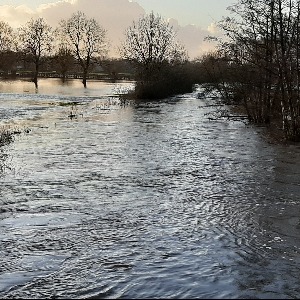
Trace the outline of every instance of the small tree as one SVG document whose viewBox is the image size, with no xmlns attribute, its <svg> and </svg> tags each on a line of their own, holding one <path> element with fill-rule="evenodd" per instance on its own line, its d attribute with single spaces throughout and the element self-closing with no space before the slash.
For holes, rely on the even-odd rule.
<svg viewBox="0 0 300 300">
<path fill-rule="evenodd" d="M 136 68 L 136 77 L 137 83 L 136 90 L 141 89 L 153 90 L 153 86 L 161 82 L 164 75 L 164 80 L 174 71 L 171 67 L 178 67 L 187 61 L 187 53 L 183 46 L 176 40 L 176 32 L 170 24 L 159 15 L 155 15 L 152 11 L 150 14 L 142 17 L 136 22 L 133 23 L 125 32 L 125 40 L 121 46 L 120 51 L 121 56 L 134 64 Z M 174 93 L 173 86 L 169 93 Z"/>
<path fill-rule="evenodd" d="M 60 30 L 62 34 L 66 38 L 69 45 L 73 53 L 82 69 L 83 73 L 83 79 L 82 81 L 85 89 L 87 85 L 87 78 L 90 67 L 93 61 L 96 57 L 100 57 L 105 55 L 107 50 L 106 35 L 106 30 L 101 27 L 96 20 L 92 18 L 88 19 L 85 14 L 79 11 L 80 12 L 75 13 L 67 20 L 62 20 L 60 23 Z"/>
<path fill-rule="evenodd" d="M 38 85 L 38 74 L 42 61 L 43 56 L 50 53 L 51 48 L 53 41 L 52 28 L 46 22 L 42 17 L 37 19 L 32 19 L 23 26 L 24 27 L 19 28 L 19 36 L 21 44 L 21 47 L 30 58 L 35 66 L 34 76 L 33 81 L 37 89 Z"/>
</svg>

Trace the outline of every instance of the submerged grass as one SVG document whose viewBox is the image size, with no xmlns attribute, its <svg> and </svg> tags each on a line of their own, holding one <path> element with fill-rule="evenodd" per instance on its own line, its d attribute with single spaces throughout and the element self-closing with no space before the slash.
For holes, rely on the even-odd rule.
<svg viewBox="0 0 300 300">
<path fill-rule="evenodd" d="M 17 127 L 5 126 L 0 126 L 0 147 L 7 145 L 14 141 L 14 136 L 17 135 L 21 134 L 22 132 L 27 133 L 29 133 L 31 130 L 28 128 L 26 128 L 22 130 L 21 129 Z"/>
<path fill-rule="evenodd" d="M 8 144 L 12 142 L 13 140 L 13 132 L 10 130 L 6 128 L 2 127 L 2 129 L 0 126 L 0 147 Z"/>
<path fill-rule="evenodd" d="M 59 102 L 58 105 L 61 106 L 72 106 L 83 105 L 83 103 L 77 102 Z"/>
</svg>

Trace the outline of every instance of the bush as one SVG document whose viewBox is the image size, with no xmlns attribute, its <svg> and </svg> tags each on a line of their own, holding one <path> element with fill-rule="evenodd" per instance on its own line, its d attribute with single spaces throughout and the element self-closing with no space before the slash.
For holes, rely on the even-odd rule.
<svg viewBox="0 0 300 300">
<path fill-rule="evenodd" d="M 191 73 L 186 65 L 182 65 L 176 66 L 167 65 L 157 71 L 154 75 L 150 76 L 145 76 L 145 79 L 137 78 L 135 90 L 133 94 L 134 98 L 144 100 L 161 99 L 179 94 L 187 93 L 193 91 L 193 85 L 195 82 Z"/>
</svg>

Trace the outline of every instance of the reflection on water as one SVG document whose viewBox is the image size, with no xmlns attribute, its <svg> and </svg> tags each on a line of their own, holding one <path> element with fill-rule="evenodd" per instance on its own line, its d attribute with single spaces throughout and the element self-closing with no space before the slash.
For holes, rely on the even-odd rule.
<svg viewBox="0 0 300 300">
<path fill-rule="evenodd" d="M 27 79 L 21 80 L 8 80 L 0 81 L 0 93 L 20 93 L 29 94 L 50 95 L 59 94 L 57 95 L 76 96 L 98 96 L 100 91 L 102 95 L 105 94 L 107 95 L 112 93 L 121 86 L 125 87 L 124 85 L 102 81 L 93 80 L 89 80 L 87 84 L 89 88 L 85 89 L 81 81 L 82 80 L 68 80 L 63 83 L 61 79 L 57 78 L 50 79 L 39 79 L 38 85 L 40 86 L 36 89 L 34 83 Z"/>
<path fill-rule="evenodd" d="M 9 167 L 1 171 L 0 194 L 1 204 L 0 225 L 1 252 L 0 296 L 4 298 L 28 297 L 33 298 L 218 298 L 296 298 L 300 296 L 299 279 L 299 240 L 300 146 L 269 145 L 262 137 L 259 129 L 237 122 L 209 121 L 205 117 L 208 108 L 200 108 L 208 99 L 197 99 L 196 94 L 189 94 L 157 103 L 123 107 L 110 97 L 115 86 L 106 87 L 100 84 L 94 87 L 93 95 L 62 94 L 56 86 L 52 92 L 26 95 L 5 93 L 0 96 L 2 123 L 29 128 L 30 132 L 17 135 L 14 142 L 2 149 Z M 75 119 L 68 118 L 71 107 L 57 103 L 78 101 Z"/>
</svg>

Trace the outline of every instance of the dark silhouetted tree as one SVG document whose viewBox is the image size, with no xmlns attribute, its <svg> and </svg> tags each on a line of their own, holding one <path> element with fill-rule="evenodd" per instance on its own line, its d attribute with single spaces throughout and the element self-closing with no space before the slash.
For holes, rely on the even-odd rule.
<svg viewBox="0 0 300 300">
<path fill-rule="evenodd" d="M 35 68 L 33 81 L 37 89 L 38 86 L 38 75 L 40 67 L 43 61 L 43 57 L 50 53 L 53 46 L 53 32 L 51 26 L 47 24 L 43 18 L 39 18 L 37 19 L 32 19 L 23 26 L 19 28 L 19 36 L 21 49 L 27 54 L 34 64 Z"/>
<path fill-rule="evenodd" d="M 218 51 L 219 61 L 226 61 L 229 70 L 222 74 L 223 78 L 223 88 L 230 91 L 228 95 L 244 105 L 251 121 L 258 123 L 269 123 L 280 120 L 286 137 L 293 140 L 300 140 L 300 74 L 299 70 L 300 54 L 299 48 L 300 34 L 300 5 L 298 0 L 238 0 L 237 3 L 228 8 L 232 15 L 225 18 L 218 24 L 225 34 L 220 44 Z"/>
<path fill-rule="evenodd" d="M 181 63 L 187 59 L 187 54 L 184 48 L 176 39 L 176 32 L 170 24 L 159 15 L 155 15 L 152 11 L 150 14 L 142 17 L 136 22 L 133 23 L 125 32 L 125 40 L 120 49 L 120 53 L 122 57 L 137 64 L 141 69 L 142 72 L 146 72 L 145 76 L 152 76 L 151 72 L 155 72 L 165 63 Z"/>
<path fill-rule="evenodd" d="M 142 17 L 138 21 L 134 21 L 131 26 L 126 29 L 125 34 L 125 39 L 120 48 L 120 53 L 123 58 L 130 61 L 135 66 L 136 72 L 136 91 L 144 91 L 147 93 L 140 93 L 138 97 L 153 98 L 175 93 L 179 92 L 179 88 L 183 86 L 178 81 L 178 75 L 184 80 L 183 70 L 182 68 L 189 58 L 185 49 L 176 39 L 176 33 L 172 26 L 158 14 L 151 13 Z"/>
<path fill-rule="evenodd" d="M 60 27 L 59 29 L 61 33 L 63 38 L 65 37 L 66 41 L 70 48 L 74 56 L 77 60 L 82 69 L 83 73 L 83 77 L 82 81 L 85 88 L 87 85 L 87 78 L 90 67 L 94 60 L 102 58 L 106 55 L 107 49 L 106 30 L 100 26 L 96 20 L 92 18 L 88 19 L 85 14 L 79 11 L 80 12 L 75 13 L 67 20 L 62 20 L 60 23 Z"/>
</svg>

